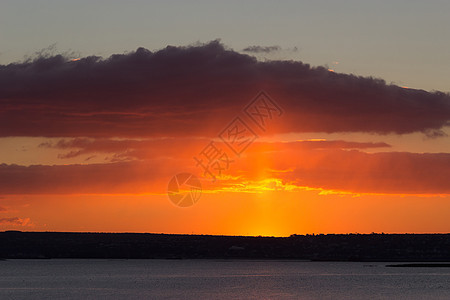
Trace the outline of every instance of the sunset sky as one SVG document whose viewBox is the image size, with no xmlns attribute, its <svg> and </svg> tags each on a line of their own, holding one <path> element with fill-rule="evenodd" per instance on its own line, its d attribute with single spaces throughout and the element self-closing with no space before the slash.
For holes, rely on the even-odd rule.
<svg viewBox="0 0 450 300">
<path fill-rule="evenodd" d="M 286 1 L 282 4 L 270 1 L 7 1 L 0 2 L 0 230 L 176 233 L 287 236 L 291 234 L 334 233 L 439 233 L 450 232 L 450 50 L 450 3 L 445 1 Z M 168 197 L 168 183 L 179 173 L 193 174 L 200 179 L 202 190 L 199 200 L 192 206 L 178 207 Z M 206 171 L 202 166 L 213 153 L 214 158 Z"/>
</svg>

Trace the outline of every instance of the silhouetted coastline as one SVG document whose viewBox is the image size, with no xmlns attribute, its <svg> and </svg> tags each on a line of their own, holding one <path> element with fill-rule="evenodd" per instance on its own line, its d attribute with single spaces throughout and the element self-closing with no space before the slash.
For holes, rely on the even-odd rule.
<svg viewBox="0 0 450 300">
<path fill-rule="evenodd" d="M 429 268 L 440 268 L 444 267 L 445 268 L 449 268 L 450 266 L 450 264 L 446 263 L 431 263 L 433 264 L 427 263 L 421 263 L 419 264 L 402 264 L 386 265 L 386 267 L 392 267 L 411 268 L 420 268 L 424 267 Z"/>
<path fill-rule="evenodd" d="M 286 259 L 324 261 L 381 261 L 404 262 L 450 262 L 450 234 L 339 234 L 317 235 L 293 235 L 289 237 L 256 237 L 234 236 L 157 234 L 141 233 L 82 233 L 60 232 L 31 232 L 8 231 L 0 233 L 0 258 L 7 259 L 44 258 L 94 258 L 117 259 Z"/>
</svg>

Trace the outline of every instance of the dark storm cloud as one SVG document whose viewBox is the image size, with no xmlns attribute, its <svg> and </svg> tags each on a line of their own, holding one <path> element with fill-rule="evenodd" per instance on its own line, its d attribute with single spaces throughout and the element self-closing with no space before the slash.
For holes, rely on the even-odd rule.
<svg viewBox="0 0 450 300">
<path fill-rule="evenodd" d="M 241 111 L 242 107 L 255 96 L 260 89 L 264 89 L 287 111 L 283 117 L 283 126 L 276 127 L 276 133 L 289 132 L 372 132 L 381 134 L 423 132 L 430 136 L 442 135 L 441 129 L 450 122 L 450 96 L 444 93 L 410 89 L 385 84 L 384 80 L 330 72 L 322 67 L 313 67 L 298 61 L 277 61 L 261 62 L 250 56 L 232 51 L 216 41 L 201 46 L 177 47 L 169 46 L 154 53 L 140 47 L 133 53 L 113 55 L 109 58 L 89 57 L 74 61 L 67 59 L 63 55 L 44 56 L 31 61 L 0 66 L 0 136 L 130 137 L 181 136 L 215 136 L 219 130 Z"/>
</svg>

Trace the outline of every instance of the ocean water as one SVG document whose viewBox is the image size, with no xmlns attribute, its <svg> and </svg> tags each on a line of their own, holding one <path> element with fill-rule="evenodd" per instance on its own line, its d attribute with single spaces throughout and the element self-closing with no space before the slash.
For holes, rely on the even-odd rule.
<svg viewBox="0 0 450 300">
<path fill-rule="evenodd" d="M 50 260 L 12 260 L 0 261 L 0 299 L 450 299 L 450 268 L 385 268 L 386 263 L 274 261 L 226 260 L 107 260 L 75 259 L 52 259 Z"/>
</svg>

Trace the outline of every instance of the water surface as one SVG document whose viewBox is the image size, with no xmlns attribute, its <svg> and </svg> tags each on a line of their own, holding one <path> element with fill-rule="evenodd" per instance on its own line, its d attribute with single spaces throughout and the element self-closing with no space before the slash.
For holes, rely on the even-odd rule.
<svg viewBox="0 0 450 300">
<path fill-rule="evenodd" d="M 385 263 L 334 262 L 272 261 L 214 260 L 130 260 L 53 259 L 49 260 L 12 260 L 0 261 L 0 299 L 155 299 L 269 299 L 274 298 L 293 299 L 450 299 L 450 268 L 387 268 Z"/>
</svg>

